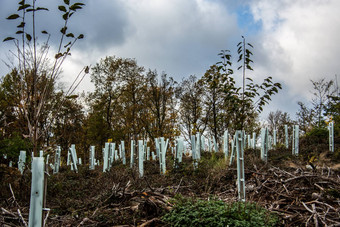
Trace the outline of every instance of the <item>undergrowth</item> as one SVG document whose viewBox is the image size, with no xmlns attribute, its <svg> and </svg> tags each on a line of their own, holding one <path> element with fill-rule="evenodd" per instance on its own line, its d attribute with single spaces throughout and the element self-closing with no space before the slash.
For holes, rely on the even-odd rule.
<svg viewBox="0 0 340 227">
<path fill-rule="evenodd" d="M 163 216 L 162 219 L 168 226 L 228 226 L 250 227 L 259 226 L 279 226 L 279 219 L 276 215 L 271 213 L 267 210 L 252 203 L 237 202 L 230 204 L 228 204 L 222 201 L 213 199 L 208 201 L 204 200 L 193 200 L 188 198 L 178 197 L 174 200 L 174 208 L 168 213 Z"/>
</svg>

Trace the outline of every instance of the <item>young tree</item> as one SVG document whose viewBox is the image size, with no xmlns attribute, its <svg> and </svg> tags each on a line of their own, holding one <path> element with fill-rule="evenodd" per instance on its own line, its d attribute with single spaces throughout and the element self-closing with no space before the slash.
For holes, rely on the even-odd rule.
<svg viewBox="0 0 340 227">
<path fill-rule="evenodd" d="M 315 125 L 315 110 L 307 107 L 304 103 L 300 102 L 298 102 L 298 104 L 300 108 L 296 114 L 297 116 L 297 122 L 302 132 L 303 131 L 305 133 L 309 132 Z"/>
<path fill-rule="evenodd" d="M 325 78 L 321 78 L 323 79 L 321 79 L 317 81 L 310 80 L 313 85 L 313 91 L 314 99 L 313 97 L 312 102 L 317 118 L 317 125 L 320 129 L 321 128 L 323 121 L 322 116 L 325 109 L 325 106 L 330 96 L 334 95 L 334 91 L 332 91 L 332 86 L 334 82 L 332 80 L 326 81 Z"/>
<path fill-rule="evenodd" d="M 245 70 L 247 69 L 252 70 L 250 63 L 253 62 L 250 58 L 252 54 L 248 49 L 245 49 L 245 41 L 243 38 L 243 42 L 239 43 L 238 46 L 239 61 L 243 60 L 243 64 L 239 68 L 239 69 L 243 68 L 243 82 L 242 87 L 237 87 L 233 75 L 231 56 L 230 52 L 228 50 L 224 50 L 219 53 L 222 60 L 211 67 L 201 79 L 202 83 L 205 87 L 205 93 L 204 100 L 206 108 L 205 109 L 207 119 L 206 121 L 213 135 L 219 136 L 223 133 L 225 129 L 244 129 L 250 131 L 256 127 L 255 120 L 257 117 L 257 112 L 261 112 L 266 104 L 271 100 L 271 96 L 277 93 L 282 88 L 280 83 L 275 83 L 272 81 L 272 77 L 268 77 L 260 84 L 254 83 L 252 79 L 245 76 Z M 249 43 L 248 46 L 253 47 Z M 246 79 L 249 83 L 245 83 Z"/>
<path fill-rule="evenodd" d="M 44 117 L 42 116 L 46 110 L 47 104 L 51 97 L 54 85 L 60 73 L 61 67 L 66 58 L 70 55 L 70 51 L 76 41 L 85 37 L 81 34 L 77 36 L 68 31 L 68 24 L 69 20 L 77 10 L 82 9 L 84 3 L 77 3 L 71 4 L 69 0 L 64 0 L 64 4 L 57 6 L 62 15 L 63 25 L 60 31 L 61 35 L 57 52 L 52 66 L 49 65 L 47 55 L 48 55 L 50 34 L 44 30 L 40 32 L 47 37 L 45 43 L 40 46 L 37 41 L 38 39 L 38 30 L 37 17 L 39 12 L 48 11 L 47 8 L 38 6 L 36 0 L 28 1 L 23 0 L 18 3 L 17 13 L 11 15 L 6 19 L 19 21 L 17 26 L 18 30 L 16 34 L 18 38 L 10 37 L 5 38 L 3 41 L 13 41 L 17 51 L 16 57 L 17 65 L 12 66 L 18 72 L 20 89 L 19 88 L 20 106 L 21 110 L 26 122 L 28 131 L 28 135 L 33 145 L 33 151 L 37 154 L 40 139 L 46 133 L 43 128 L 39 123 Z"/>
</svg>

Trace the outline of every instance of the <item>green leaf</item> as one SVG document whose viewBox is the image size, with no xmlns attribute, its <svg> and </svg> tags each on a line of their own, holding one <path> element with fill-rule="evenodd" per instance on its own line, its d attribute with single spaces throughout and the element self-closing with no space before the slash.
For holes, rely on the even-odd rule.
<svg viewBox="0 0 340 227">
<path fill-rule="evenodd" d="M 67 37 L 71 37 L 74 38 L 74 37 L 73 33 L 69 33 L 65 36 Z"/>
<path fill-rule="evenodd" d="M 64 55 L 60 53 L 59 53 L 55 55 L 55 58 L 58 59 Z"/>
<path fill-rule="evenodd" d="M 2 41 L 5 42 L 11 40 L 12 40 L 16 39 L 12 37 L 7 37 Z"/>
<path fill-rule="evenodd" d="M 45 30 L 41 31 L 42 34 L 47 34 L 49 33 Z"/>
<path fill-rule="evenodd" d="M 79 39 L 83 39 L 85 37 L 83 36 L 85 35 L 81 34 L 76 38 Z"/>
<path fill-rule="evenodd" d="M 26 11 L 28 12 L 37 11 L 35 9 L 31 8 Z"/>
<path fill-rule="evenodd" d="M 71 10 L 76 11 L 78 9 L 82 9 L 82 7 L 75 4 L 70 7 L 68 8 Z"/>
<path fill-rule="evenodd" d="M 65 27 L 64 27 L 59 31 L 63 34 L 65 34 L 67 29 L 66 25 Z"/>
<path fill-rule="evenodd" d="M 24 32 L 20 30 L 21 31 L 17 31 L 16 34 L 22 34 Z"/>
<path fill-rule="evenodd" d="M 40 10 L 49 11 L 49 9 L 44 7 L 39 7 L 38 6 L 37 11 Z"/>
<path fill-rule="evenodd" d="M 67 12 L 66 7 L 62 5 L 61 5 L 57 7 L 59 8 L 58 9 L 63 12 Z"/>
<path fill-rule="evenodd" d="M 65 48 L 70 45 L 71 45 L 71 41 L 65 45 L 64 48 Z"/>
<path fill-rule="evenodd" d="M 71 4 L 70 3 L 70 1 L 68 0 L 64 0 L 64 3 L 67 5 Z"/>
<path fill-rule="evenodd" d="M 25 26 L 25 22 L 21 22 L 17 27 L 18 28 L 23 28 Z"/>
<path fill-rule="evenodd" d="M 23 4 L 25 5 L 21 5 L 18 9 L 17 11 L 19 11 L 27 8 L 31 6 L 30 4 Z"/>
<path fill-rule="evenodd" d="M 74 5 L 82 6 L 86 5 L 83 3 L 75 3 Z"/>
<path fill-rule="evenodd" d="M 242 53 L 239 57 L 238 62 L 240 62 L 242 60 L 243 56 L 243 55 Z"/>
<path fill-rule="evenodd" d="M 25 4 L 25 0 L 23 0 L 18 3 L 20 5 L 24 5 Z"/>
<path fill-rule="evenodd" d="M 63 14 L 63 16 L 62 16 L 64 20 L 67 20 L 69 15 L 68 11 L 67 13 Z"/>
<path fill-rule="evenodd" d="M 32 39 L 31 35 L 27 33 L 26 34 L 26 39 L 29 41 L 33 40 Z"/>
<path fill-rule="evenodd" d="M 16 19 L 20 17 L 18 14 L 13 14 L 8 17 L 5 19 L 11 20 Z"/>
</svg>

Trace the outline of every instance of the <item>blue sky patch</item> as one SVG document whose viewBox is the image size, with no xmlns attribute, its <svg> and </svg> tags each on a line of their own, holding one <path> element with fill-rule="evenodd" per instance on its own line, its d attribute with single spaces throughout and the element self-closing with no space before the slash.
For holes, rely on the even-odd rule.
<svg viewBox="0 0 340 227">
<path fill-rule="evenodd" d="M 241 5 L 243 6 L 238 6 L 237 10 L 236 8 L 237 20 L 238 26 L 243 30 L 244 30 L 246 36 L 255 34 L 262 30 L 262 25 L 261 21 L 255 21 L 253 16 L 249 8 L 249 6 Z"/>
</svg>

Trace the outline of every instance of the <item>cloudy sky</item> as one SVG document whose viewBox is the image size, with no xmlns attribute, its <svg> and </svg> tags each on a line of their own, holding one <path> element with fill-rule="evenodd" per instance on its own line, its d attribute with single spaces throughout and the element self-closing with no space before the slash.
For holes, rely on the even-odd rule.
<svg viewBox="0 0 340 227">
<path fill-rule="evenodd" d="M 116 56 L 136 59 L 139 65 L 166 73 L 179 81 L 190 75 L 202 76 L 209 66 L 219 61 L 217 55 L 221 49 L 230 49 L 236 61 L 236 46 L 242 35 L 254 46 L 254 71 L 247 74 L 258 82 L 271 75 L 276 82 L 282 83 L 284 89 L 274 97 L 270 106 L 266 107 L 263 116 L 278 109 L 289 112 L 294 119 L 298 101 L 308 102 L 311 97 L 311 80 L 317 80 L 321 78 L 334 79 L 336 74 L 340 74 L 340 47 L 338 43 L 340 39 L 340 0 L 239 0 L 95 0 L 85 0 L 86 7 L 73 16 L 69 27 L 75 34 L 84 33 L 85 38 L 75 45 L 71 56 L 63 66 L 63 81 L 70 84 L 84 65 L 93 65 L 106 56 Z M 56 8 L 59 1 L 53 0 L 37 0 L 39 5 L 50 8 L 49 12 L 39 14 L 38 25 L 41 30 L 46 30 L 53 34 L 51 45 L 55 48 L 54 41 L 58 39 L 58 34 L 63 22 Z M 18 1 L 8 0 L 0 0 L 0 28 L 1 40 L 15 33 L 17 24 L 4 19 L 16 11 Z M 0 44 L 0 59 L 8 62 L 9 50 L 13 50 L 13 46 L 9 42 Z M 94 88 L 86 77 L 79 90 L 89 91 Z M 0 77 L 8 72 L 6 65 L 0 61 Z M 240 78 L 242 72 L 236 72 L 235 76 Z"/>
</svg>

